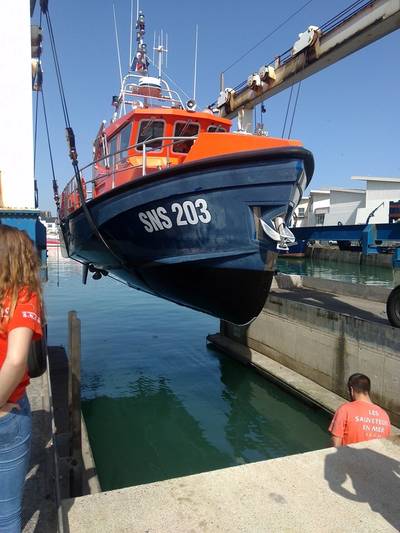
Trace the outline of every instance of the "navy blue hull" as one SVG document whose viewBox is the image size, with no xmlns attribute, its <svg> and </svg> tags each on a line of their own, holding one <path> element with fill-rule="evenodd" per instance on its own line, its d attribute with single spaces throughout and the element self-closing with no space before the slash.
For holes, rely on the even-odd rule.
<svg viewBox="0 0 400 533">
<path fill-rule="evenodd" d="M 298 180 L 309 181 L 313 170 L 313 161 L 310 152 L 300 148 L 281 149 L 260 151 L 184 165 L 150 175 L 113 190 L 87 204 L 92 218 L 107 246 L 101 242 L 81 209 L 64 221 L 63 233 L 70 257 L 110 272 L 134 287 L 235 323 L 247 323 L 259 314 L 267 296 L 275 267 L 276 243 L 263 232 L 260 220 L 267 222 L 278 216 L 286 217 Z"/>
</svg>

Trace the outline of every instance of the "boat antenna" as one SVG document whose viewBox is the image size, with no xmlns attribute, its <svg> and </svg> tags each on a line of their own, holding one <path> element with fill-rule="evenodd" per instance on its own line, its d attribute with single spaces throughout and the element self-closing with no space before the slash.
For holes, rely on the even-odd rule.
<svg viewBox="0 0 400 533">
<path fill-rule="evenodd" d="M 165 33 L 165 49 L 166 47 L 165 54 L 165 64 L 166 70 L 168 67 L 168 33 Z"/>
<path fill-rule="evenodd" d="M 162 60 L 162 49 L 161 36 L 159 33 L 158 40 L 158 46 L 156 51 L 158 52 L 158 74 L 159 78 L 161 78 Z"/>
<path fill-rule="evenodd" d="M 117 26 L 115 9 L 115 5 L 113 2 L 113 9 L 114 27 L 116 40 L 117 52 L 118 61 L 120 78 L 120 83 L 122 87 L 122 73 L 121 62 L 120 53 L 119 42 Z"/>
<path fill-rule="evenodd" d="M 197 66 L 198 46 L 198 26 L 196 23 L 195 40 L 195 48 L 194 67 L 194 72 L 193 91 L 193 100 L 196 100 L 196 96 L 197 76 Z"/>
<path fill-rule="evenodd" d="M 164 45 L 164 33 L 162 29 L 158 37 L 158 46 L 155 47 L 155 52 L 159 53 L 158 54 L 158 76 L 161 80 L 162 75 L 163 55 L 165 53 L 167 58 L 167 51 L 168 53 L 167 44 L 167 33 L 166 36 L 166 42 Z"/>
<path fill-rule="evenodd" d="M 136 35 L 137 47 L 136 52 L 131 65 L 130 70 L 136 72 L 146 75 L 148 70 L 149 62 L 146 51 L 148 50 L 144 42 L 145 28 L 145 18 L 143 12 L 139 10 L 136 25 Z"/>
<path fill-rule="evenodd" d="M 132 42 L 133 22 L 133 0 L 131 0 L 130 7 L 130 30 L 129 49 L 129 54 L 128 69 L 129 69 L 132 62 Z"/>
</svg>

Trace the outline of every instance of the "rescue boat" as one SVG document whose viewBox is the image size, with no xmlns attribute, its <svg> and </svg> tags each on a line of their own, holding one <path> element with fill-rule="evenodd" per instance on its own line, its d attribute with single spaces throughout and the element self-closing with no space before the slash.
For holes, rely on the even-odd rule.
<svg viewBox="0 0 400 533">
<path fill-rule="evenodd" d="M 130 71 L 123 79 L 119 96 L 113 97 L 114 115 L 109 124 L 102 123 L 94 142 L 93 161 L 68 183 L 61 196 L 60 223 L 67 255 L 84 264 L 86 274 L 91 270 L 96 280 L 109 272 L 130 286 L 237 324 L 246 324 L 258 315 L 266 300 L 274 272 L 277 252 L 288 247 L 295 239 L 288 227 L 292 214 L 312 176 L 314 166 L 312 154 L 301 146 L 299 141 L 231 131 L 232 122 L 219 116 L 212 110 L 197 111 L 195 101 L 189 100 L 186 104 L 162 77 L 161 67 L 157 77 L 149 76 L 149 63 L 144 42 L 144 16 L 140 11 L 137 23 L 137 51 Z"/>
</svg>

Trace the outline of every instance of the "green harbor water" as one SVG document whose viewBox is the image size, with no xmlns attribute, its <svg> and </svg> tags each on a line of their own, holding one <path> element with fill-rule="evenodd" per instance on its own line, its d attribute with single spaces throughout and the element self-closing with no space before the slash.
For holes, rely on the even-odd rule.
<svg viewBox="0 0 400 533">
<path fill-rule="evenodd" d="M 107 490 L 181 476 L 323 448 L 330 445 L 327 429 L 331 418 L 324 412 L 304 403 L 259 375 L 255 370 L 244 366 L 207 345 L 206 336 L 219 330 L 218 320 L 128 288 L 108 278 L 98 281 L 89 280 L 88 286 L 82 286 L 80 265 L 60 257 L 54 248 L 49 254 L 49 281 L 45 289 L 49 329 L 49 344 L 67 344 L 66 317 L 68 310 L 75 309 L 82 322 L 82 407 L 102 488 Z M 279 270 L 290 270 L 288 262 L 284 268 L 281 260 Z"/>
<path fill-rule="evenodd" d="M 328 279 L 352 283 L 357 283 L 369 285 L 378 285 L 386 287 L 393 287 L 393 271 L 391 268 L 379 267 L 374 267 L 356 264 L 324 261 L 313 261 L 312 259 L 279 257 L 277 264 L 277 269 L 284 273 L 318 277 Z"/>
</svg>

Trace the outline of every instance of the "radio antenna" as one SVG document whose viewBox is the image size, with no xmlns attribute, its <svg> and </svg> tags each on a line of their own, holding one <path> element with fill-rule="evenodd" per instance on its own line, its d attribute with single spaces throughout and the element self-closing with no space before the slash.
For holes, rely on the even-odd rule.
<svg viewBox="0 0 400 533">
<path fill-rule="evenodd" d="M 154 67 L 155 65 L 155 59 L 156 43 L 156 33 L 154 30 L 153 43 L 153 50 L 152 63 Z"/>
<path fill-rule="evenodd" d="M 130 34 L 129 51 L 129 55 L 128 70 L 131 66 L 132 62 L 132 43 L 133 23 L 133 0 L 131 0 L 130 7 Z"/>
<path fill-rule="evenodd" d="M 114 26 L 116 42 L 117 49 L 117 53 L 119 69 L 121 88 L 122 86 L 122 73 L 121 62 L 120 53 L 119 42 L 117 26 L 115 9 L 115 5 L 113 2 L 113 10 Z"/>
<path fill-rule="evenodd" d="M 166 33 L 165 36 L 165 49 L 166 47 L 165 56 L 165 67 L 167 70 L 168 64 L 168 33 Z"/>
<path fill-rule="evenodd" d="M 197 66 L 198 46 L 198 26 L 196 23 L 195 42 L 195 49 L 194 68 L 194 73 L 193 92 L 193 100 L 197 99 L 196 98 L 197 75 Z"/>
</svg>

